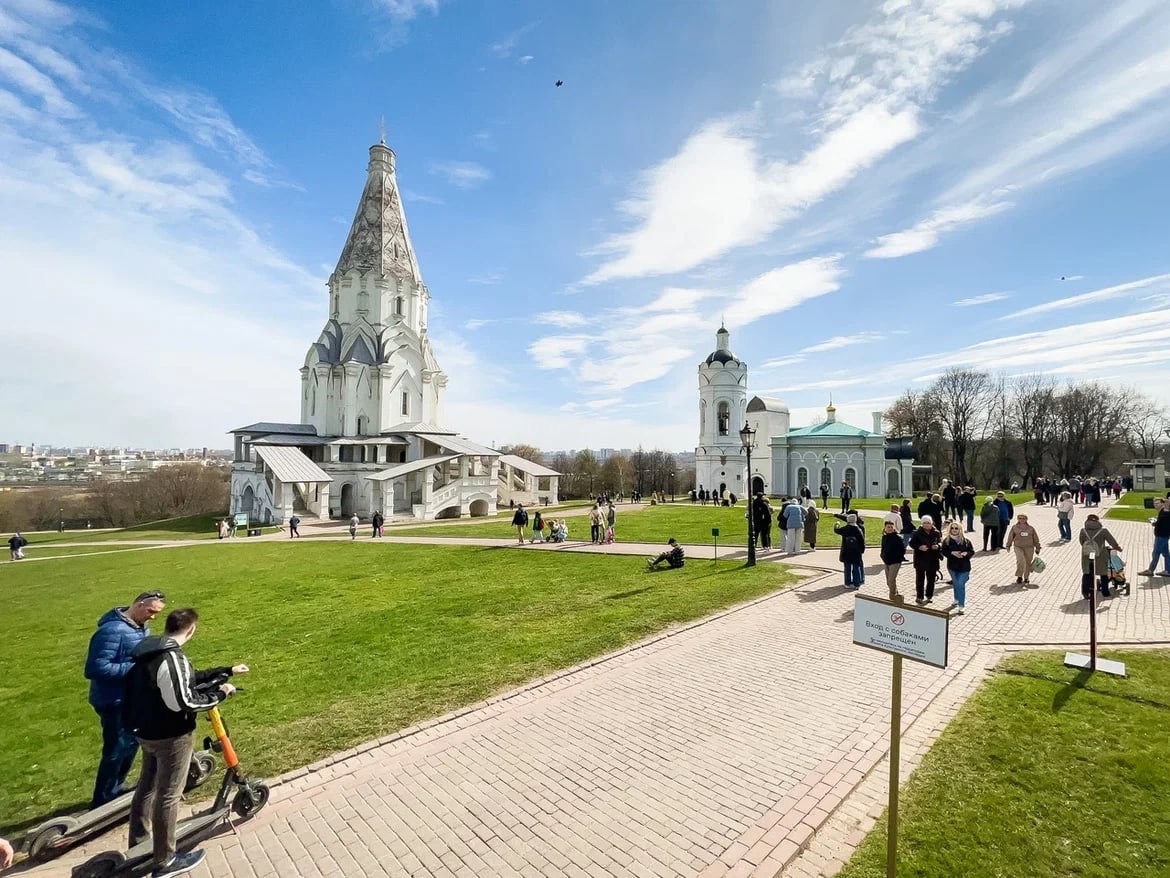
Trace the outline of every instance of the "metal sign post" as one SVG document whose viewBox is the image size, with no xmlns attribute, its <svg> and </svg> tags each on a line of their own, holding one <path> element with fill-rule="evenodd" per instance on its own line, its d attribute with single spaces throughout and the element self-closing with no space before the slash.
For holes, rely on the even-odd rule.
<svg viewBox="0 0 1170 878">
<path fill-rule="evenodd" d="M 896 878 L 902 694 L 903 657 L 943 669 L 947 665 L 949 641 L 949 614 L 940 611 L 907 607 L 901 594 L 887 600 L 858 595 L 855 602 L 854 619 L 854 644 L 892 654 L 888 809 L 887 814 L 888 826 L 886 878 Z"/>
<path fill-rule="evenodd" d="M 718 537 L 720 533 L 719 528 L 712 528 L 711 533 L 714 540 L 714 562 L 717 566 L 717 555 Z"/>
<path fill-rule="evenodd" d="M 1086 656 L 1075 653 L 1065 653 L 1064 666 L 1078 668 L 1092 672 L 1099 671 L 1116 676 L 1126 676 L 1125 663 L 1107 659 L 1097 659 L 1097 628 L 1096 619 L 1097 611 L 1096 552 L 1090 552 L 1088 559 L 1090 572 L 1084 575 L 1089 577 L 1089 590 L 1090 655 Z"/>
</svg>

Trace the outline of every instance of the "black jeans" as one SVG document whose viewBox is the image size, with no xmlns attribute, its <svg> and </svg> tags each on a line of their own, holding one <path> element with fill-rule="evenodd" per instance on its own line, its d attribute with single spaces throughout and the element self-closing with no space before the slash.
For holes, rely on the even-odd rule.
<svg viewBox="0 0 1170 878">
<path fill-rule="evenodd" d="M 1095 577 L 1093 573 L 1083 573 L 1081 585 L 1082 597 L 1088 601 L 1090 597 L 1093 586 Z M 1109 597 L 1109 576 L 1106 574 L 1098 576 L 1098 591 L 1102 597 Z"/>
<path fill-rule="evenodd" d="M 102 753 L 94 789 L 91 808 L 96 808 L 116 798 L 138 752 L 138 740 L 122 726 L 120 705 L 94 707 L 100 718 L 102 731 Z"/>
<path fill-rule="evenodd" d="M 923 569 L 915 567 L 915 578 L 916 596 L 918 600 L 933 598 L 936 579 L 939 571 L 932 569 Z"/>
<path fill-rule="evenodd" d="M 597 524 L 591 524 L 591 541 L 594 543 L 600 542 L 602 530 L 601 525 Z"/>
<path fill-rule="evenodd" d="M 983 550 L 986 551 L 990 548 L 998 548 L 1000 542 L 999 531 L 998 527 L 983 525 Z"/>
</svg>

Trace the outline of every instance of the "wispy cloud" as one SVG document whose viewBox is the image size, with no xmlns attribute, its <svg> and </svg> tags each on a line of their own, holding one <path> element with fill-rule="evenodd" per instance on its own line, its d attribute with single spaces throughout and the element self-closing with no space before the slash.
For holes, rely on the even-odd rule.
<svg viewBox="0 0 1170 878">
<path fill-rule="evenodd" d="M 793 355 L 784 357 L 767 360 L 756 367 L 756 371 L 761 371 L 789 366 L 804 362 L 805 356 Z"/>
<path fill-rule="evenodd" d="M 988 304 L 1009 298 L 1009 294 L 1004 292 L 993 292 L 965 298 L 954 301 L 951 305 L 959 307 L 970 307 Z"/>
<path fill-rule="evenodd" d="M 1170 274 L 1161 274 L 1099 289 L 1075 296 L 1066 297 L 1026 308 L 1001 317 L 1001 321 L 1074 308 L 1101 301 L 1120 297 L 1138 290 L 1162 287 L 1170 288 Z"/>
<path fill-rule="evenodd" d="M 884 337 L 882 333 L 874 331 L 864 331 L 848 336 L 835 336 L 822 342 L 801 349 L 800 353 L 816 353 L 829 351 L 852 346 L 858 344 L 862 344 L 879 340 Z"/>
<path fill-rule="evenodd" d="M 450 185 L 464 189 L 476 188 L 492 178 L 491 172 L 483 166 L 475 162 L 467 161 L 447 161 L 445 162 L 433 162 L 429 169 L 430 173 L 444 177 Z"/>
<path fill-rule="evenodd" d="M 402 197 L 407 201 L 437 205 L 441 205 L 445 204 L 444 199 L 427 194 L 411 190 L 402 190 Z"/>
<path fill-rule="evenodd" d="M 813 258 L 774 269 L 748 282 L 733 296 L 726 310 L 726 320 L 736 326 L 744 326 L 766 316 L 787 311 L 807 301 L 836 291 L 845 272 L 840 257 L 835 255 Z"/>
<path fill-rule="evenodd" d="M 518 59 L 520 64 L 526 65 L 535 59 L 533 55 L 523 55 Z"/>
<path fill-rule="evenodd" d="M 491 44 L 490 50 L 496 57 L 503 58 L 510 57 L 524 36 L 538 26 L 539 22 L 533 21 L 511 32 L 499 40 Z M 532 56 L 525 56 L 530 60 Z M 522 63 L 525 63 L 521 58 Z"/>
<path fill-rule="evenodd" d="M 416 18 L 420 12 L 429 12 L 435 15 L 439 10 L 440 4 L 439 0 L 371 0 L 375 6 L 396 21 L 407 22 Z"/>
<path fill-rule="evenodd" d="M 472 284 L 483 285 L 499 285 L 503 280 L 503 274 L 493 272 L 476 275 L 468 278 L 468 282 Z"/>
<path fill-rule="evenodd" d="M 477 319 L 479 318 L 466 320 L 463 325 L 466 330 L 473 331 L 477 330 L 494 322 L 492 319 Z"/>
<path fill-rule="evenodd" d="M 618 206 L 634 228 L 609 237 L 595 252 L 606 260 L 585 279 L 587 283 L 674 273 L 699 266 L 745 245 L 758 243 L 780 226 L 837 191 L 899 147 L 917 138 L 922 130 L 921 110 L 933 101 L 942 86 L 974 61 L 1006 28 L 999 11 L 1016 6 L 1020 0 L 984 0 L 941 7 L 925 0 L 883 3 L 871 21 L 849 31 L 843 39 L 789 80 L 802 83 L 795 92 L 820 97 L 806 130 L 809 145 L 796 160 L 765 154 L 771 148 L 762 114 L 710 121 L 684 143 L 677 153 L 644 173 L 630 198 Z M 788 127 L 790 115 L 777 114 Z"/>
<path fill-rule="evenodd" d="M 541 324 L 547 324 L 562 328 L 576 328 L 584 326 L 590 322 L 588 318 L 578 312 L 566 311 L 547 311 L 539 314 L 534 322 Z"/>
<path fill-rule="evenodd" d="M 881 236 L 875 240 L 875 246 L 865 253 L 865 257 L 887 259 L 900 257 L 928 250 L 936 246 L 943 234 L 1003 212 L 1013 206 L 1009 201 L 989 201 L 977 199 L 966 203 L 939 209 L 913 227 L 902 231 Z"/>
</svg>

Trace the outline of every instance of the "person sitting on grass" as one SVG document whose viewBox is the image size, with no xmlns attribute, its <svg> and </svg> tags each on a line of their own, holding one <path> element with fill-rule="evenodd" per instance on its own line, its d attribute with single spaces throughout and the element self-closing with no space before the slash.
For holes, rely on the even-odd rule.
<svg viewBox="0 0 1170 878">
<path fill-rule="evenodd" d="M 685 563 L 685 553 L 682 546 L 678 544 L 675 538 L 671 537 L 668 541 L 668 549 L 660 554 L 657 558 L 647 560 L 648 569 L 653 570 L 658 569 L 657 565 L 663 562 L 667 563 L 670 569 L 675 569 L 682 568 Z"/>
</svg>

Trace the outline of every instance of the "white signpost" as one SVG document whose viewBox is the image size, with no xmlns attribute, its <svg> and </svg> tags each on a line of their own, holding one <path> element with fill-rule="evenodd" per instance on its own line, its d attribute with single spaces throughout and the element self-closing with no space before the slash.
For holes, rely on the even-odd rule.
<svg viewBox="0 0 1170 878">
<path fill-rule="evenodd" d="M 888 600 L 858 594 L 855 601 L 853 638 L 855 644 L 891 654 L 893 658 L 889 771 L 888 829 L 886 878 L 895 878 L 898 822 L 898 791 L 899 787 L 902 660 L 906 658 L 940 668 L 947 667 L 950 614 L 942 611 L 907 606 L 900 595 Z"/>
</svg>

